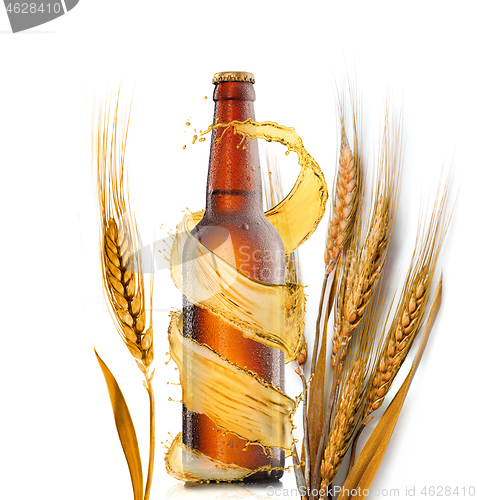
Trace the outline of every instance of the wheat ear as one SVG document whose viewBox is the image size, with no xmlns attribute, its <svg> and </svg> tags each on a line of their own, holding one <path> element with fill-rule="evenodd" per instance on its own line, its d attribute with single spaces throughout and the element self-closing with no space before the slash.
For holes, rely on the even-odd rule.
<svg viewBox="0 0 477 500">
<path fill-rule="evenodd" d="M 446 183 L 437 197 L 427 231 L 418 230 L 419 237 L 416 242 L 416 248 L 397 308 L 394 317 L 382 343 L 372 376 L 363 417 L 364 418 L 381 406 L 424 321 L 425 310 L 430 296 L 432 282 L 437 260 L 450 219 L 445 217 L 447 190 Z"/>
<path fill-rule="evenodd" d="M 341 142 L 339 163 L 335 183 L 335 187 L 332 206 L 332 213 L 330 217 L 324 257 L 325 265 L 325 274 L 331 274 L 344 247 L 350 236 L 358 204 L 360 188 L 360 164 L 358 148 L 359 141 L 358 114 L 355 105 L 353 105 L 354 150 L 353 154 L 346 135 L 343 99 L 338 103 L 341 126 Z"/>
<path fill-rule="evenodd" d="M 361 220 L 356 221 L 358 228 L 354 233 L 347 254 L 347 262 L 343 269 L 343 274 L 341 278 L 336 307 L 333 344 L 332 365 L 335 366 L 337 353 L 342 347 L 341 364 L 346 357 L 348 346 L 352 332 L 357 328 L 363 317 L 380 277 L 391 239 L 394 226 L 399 194 L 401 163 L 401 146 L 400 123 L 392 129 L 389 117 L 389 110 L 387 110 L 381 152 L 380 165 L 375 192 L 375 199 L 364 244 L 360 244 Z"/>
<path fill-rule="evenodd" d="M 344 256 L 345 261 L 340 278 L 336 302 L 332 359 L 333 379 L 325 420 L 325 430 L 330 423 L 337 391 L 341 383 L 340 379 L 352 334 L 361 322 L 381 274 L 393 231 L 399 191 L 401 164 L 401 121 L 395 127 L 390 119 L 389 108 L 386 107 L 385 119 L 373 205 L 367 227 L 366 236 L 363 244 L 361 235 L 363 231 L 362 214 L 363 203 L 360 202 L 349 245 Z M 322 433 L 317 450 L 312 476 L 312 489 L 322 482 L 320 466 L 324 447 L 324 433 Z"/>
<path fill-rule="evenodd" d="M 387 337 L 386 343 L 382 350 L 380 358 L 372 380 L 372 384 L 368 395 L 367 408 L 365 412 L 365 417 L 380 407 L 413 341 L 420 327 L 424 310 L 428 297 L 428 277 L 421 272 L 404 294 L 395 319 Z"/>
<path fill-rule="evenodd" d="M 370 303 L 371 296 L 382 270 L 384 259 L 390 238 L 389 223 L 389 215 L 386 208 L 383 196 L 378 201 L 370 229 L 364 246 L 361 251 L 354 255 L 344 270 L 344 276 L 342 277 L 335 318 L 332 361 L 332 365 L 335 366 L 337 354 L 341 346 L 345 346 L 341 356 L 341 362 L 346 358 L 347 346 L 350 340 L 352 332 L 357 328 L 363 317 L 366 307 Z"/>
<path fill-rule="evenodd" d="M 328 485 L 333 481 L 338 469 L 342 462 L 347 450 L 350 439 L 356 426 L 356 421 L 361 398 L 362 385 L 365 374 L 365 364 L 360 360 L 356 360 L 348 373 L 343 385 L 339 398 L 339 402 L 335 412 L 330 433 L 321 464 L 321 483 L 320 490 L 325 491 Z"/>
<path fill-rule="evenodd" d="M 145 376 L 149 378 L 149 369 L 153 360 L 153 337 L 152 318 L 150 318 L 149 326 L 146 330 L 146 313 L 143 274 L 135 219 L 129 205 L 124 176 L 125 158 L 125 148 L 129 121 L 119 124 L 117 105 L 112 118 L 106 109 L 100 115 L 97 133 L 97 178 L 101 219 L 101 255 L 103 286 L 117 330 Z"/>
<path fill-rule="evenodd" d="M 144 289 L 144 280 L 136 222 L 129 202 L 127 185 L 124 178 L 126 141 L 128 132 L 130 114 L 120 122 L 118 115 L 120 93 L 111 116 L 111 102 L 107 103 L 99 115 L 97 131 L 93 139 L 96 149 L 97 183 L 101 225 L 101 256 L 103 287 L 116 328 L 145 377 L 144 385 L 148 393 L 150 412 L 150 441 L 147 479 L 144 494 L 144 500 L 149 500 L 153 474 L 155 450 L 155 404 L 152 383 L 154 372 L 151 368 L 154 356 L 153 343 L 152 308 L 152 291 L 153 283 L 151 278 L 150 309 L 149 325 L 146 330 L 146 313 Z"/>
<path fill-rule="evenodd" d="M 337 103 L 340 126 L 341 145 L 337 171 L 335 178 L 332 202 L 332 211 L 328 224 L 328 230 L 324 256 L 325 270 L 316 324 L 315 339 L 311 367 L 312 373 L 316 366 L 320 333 L 320 327 L 322 312 L 329 275 L 335 268 L 345 246 L 351 236 L 360 199 L 361 188 L 361 164 L 359 151 L 361 139 L 360 115 L 357 103 L 356 89 L 349 87 L 352 109 L 354 155 L 351 149 L 346 133 L 345 118 L 345 102 L 344 91 L 338 98 Z"/>
<path fill-rule="evenodd" d="M 142 273 L 138 273 L 137 279 L 134 270 L 134 246 L 129 235 L 124 229 L 124 224 L 118 229 L 118 224 L 114 218 L 109 218 L 103 240 L 103 276 L 105 288 L 120 335 L 141 369 L 145 374 L 153 360 L 152 325 L 145 331 L 146 316 L 144 296 L 144 285 Z"/>
</svg>

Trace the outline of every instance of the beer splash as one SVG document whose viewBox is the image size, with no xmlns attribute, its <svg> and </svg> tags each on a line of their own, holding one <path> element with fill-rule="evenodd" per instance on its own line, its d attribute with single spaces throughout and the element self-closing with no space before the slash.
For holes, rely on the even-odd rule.
<svg viewBox="0 0 477 500">
<path fill-rule="evenodd" d="M 202 218 L 204 211 L 186 214 L 178 226 L 171 252 L 170 269 L 173 282 L 191 302 L 217 316 L 223 321 L 240 330 L 244 336 L 284 352 L 286 363 L 296 359 L 304 342 L 305 297 L 302 285 L 292 284 L 278 285 L 263 283 L 247 276 L 203 245 L 192 235 L 191 230 Z M 190 411 L 203 413 L 217 425 L 251 443 L 270 448 L 276 446 L 284 449 L 287 456 L 291 456 L 294 443 L 292 418 L 298 403 L 284 394 L 279 388 L 259 378 L 256 374 L 225 359 L 207 346 L 182 336 L 182 313 L 172 312 L 169 330 L 170 355 L 179 368 L 184 403 Z M 269 142 L 278 142 L 287 147 L 286 154 L 296 152 L 301 169 L 294 186 L 288 195 L 265 215 L 280 233 L 287 255 L 294 251 L 313 234 L 324 214 L 328 196 L 326 184 L 319 165 L 308 153 L 295 130 L 272 122 L 257 122 L 250 120 L 211 124 L 201 135 L 220 128 L 225 129 L 217 142 L 229 128 L 243 137 L 237 147 L 246 147 L 246 140 L 263 139 Z M 264 468 L 251 470 L 232 464 L 226 464 L 184 445 L 179 434 L 173 441 L 166 455 L 166 467 L 169 474 L 182 481 L 191 482 L 240 480 Z M 183 280 L 183 275 L 194 277 L 188 281 Z"/>
<path fill-rule="evenodd" d="M 180 376 L 184 395 L 183 402 L 191 412 L 206 414 L 218 426 L 247 440 L 249 444 L 259 444 L 265 447 L 279 447 L 284 449 L 289 457 L 293 445 L 291 417 L 296 408 L 295 401 L 286 395 L 276 386 L 260 378 L 252 372 L 228 361 L 209 347 L 182 335 L 182 313 L 173 311 L 169 331 L 169 340 L 172 358 L 179 367 L 188 366 L 187 378 L 182 370 Z M 277 433 L 276 426 L 277 422 L 282 423 Z M 235 415 L 241 415 L 241 419 L 236 419 Z"/>
<path fill-rule="evenodd" d="M 300 137 L 293 128 L 279 125 L 274 122 L 257 122 L 250 119 L 243 122 L 235 121 L 225 124 L 218 124 L 212 125 L 200 135 L 205 134 L 214 129 L 224 128 L 224 134 L 228 128 L 233 127 L 234 133 L 242 136 L 242 140 L 238 147 L 247 140 L 258 139 L 263 139 L 269 142 L 278 142 L 287 147 L 285 156 L 292 152 L 297 154 L 301 169 L 295 184 L 289 194 L 277 205 L 265 213 L 269 222 L 273 224 L 280 234 L 287 255 L 295 250 L 314 233 L 325 212 L 328 195 L 325 179 L 318 164 L 306 150 Z M 217 140 L 221 140 L 222 135 Z"/>
<path fill-rule="evenodd" d="M 168 473 L 177 479 L 187 482 L 230 481 L 240 480 L 256 471 L 233 464 L 225 464 L 185 445 L 182 442 L 182 433 L 179 433 L 174 439 L 166 455 L 166 468 Z"/>
<path fill-rule="evenodd" d="M 278 348 L 284 352 L 286 362 L 293 361 L 301 347 L 303 337 L 303 326 L 305 310 L 305 300 L 302 286 L 294 284 L 278 285 L 263 283 L 249 277 L 224 260 L 202 244 L 191 233 L 192 228 L 202 219 L 203 211 L 185 216 L 178 226 L 171 254 L 171 273 L 174 283 L 193 304 L 206 309 L 225 322 L 242 331 L 243 335 L 271 347 Z M 184 275 L 194 277 L 189 280 L 183 280 Z"/>
</svg>

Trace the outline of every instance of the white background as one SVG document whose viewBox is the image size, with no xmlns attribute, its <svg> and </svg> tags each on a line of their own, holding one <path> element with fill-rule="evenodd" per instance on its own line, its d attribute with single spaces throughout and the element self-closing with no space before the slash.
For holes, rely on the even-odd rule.
<svg viewBox="0 0 477 500">
<path fill-rule="evenodd" d="M 340 85 L 347 71 L 355 76 L 362 93 L 363 114 L 369 158 L 374 154 L 386 93 L 404 109 L 405 156 L 400 213 L 395 232 L 396 269 L 403 271 L 409 261 L 421 196 L 425 200 L 444 167 L 452 167 L 452 193 L 459 198 L 440 262 L 445 282 L 443 308 L 374 484 L 378 499 L 398 488 L 403 499 L 406 487 L 416 487 L 416 499 L 424 486 L 475 486 L 474 352 L 476 348 L 474 243 L 477 127 L 474 2 L 208 2 L 102 1 L 82 0 L 68 15 L 24 33 L 11 34 L 6 14 L 0 6 L 0 143 L 2 242 L 2 339 L 0 351 L 0 497 L 6 499 L 132 499 L 130 480 L 115 429 L 105 384 L 92 350 L 95 344 L 121 385 L 135 421 L 144 461 L 147 456 L 147 399 L 137 368 L 117 335 L 102 298 L 98 245 L 98 222 L 91 162 L 91 126 L 94 106 L 122 82 L 123 104 L 134 94 L 128 151 L 131 190 L 142 239 L 146 245 L 175 227 L 184 208 L 203 209 L 209 143 L 191 145 L 192 132 L 184 123 L 191 117 L 192 128 L 205 129 L 213 114 L 211 78 L 216 71 L 243 70 L 256 74 L 256 118 L 294 127 L 322 168 L 331 189 L 337 149 L 335 81 Z M 165 269 L 155 274 L 155 328 L 157 424 L 157 457 L 151 498 L 219 498 L 224 489 L 185 490 L 164 472 L 161 442 L 180 431 L 180 405 L 167 399 L 181 399 L 177 387 L 166 385 L 179 379 L 171 363 L 165 367 L 167 310 L 180 306 L 180 294 L 175 290 Z M 308 286 L 307 335 L 312 333 L 323 269 L 324 224 L 301 249 L 303 280 Z M 284 164 L 289 186 L 299 171 L 292 159 Z M 226 498 L 246 498 L 249 492 L 228 488 Z M 284 489 L 294 487 L 291 473 L 283 481 Z"/>
</svg>

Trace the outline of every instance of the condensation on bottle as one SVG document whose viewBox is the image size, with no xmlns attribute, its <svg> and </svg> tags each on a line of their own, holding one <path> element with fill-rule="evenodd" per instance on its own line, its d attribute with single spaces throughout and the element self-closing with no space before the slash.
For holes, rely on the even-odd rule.
<svg viewBox="0 0 477 500">
<path fill-rule="evenodd" d="M 204 217 L 193 230 L 193 234 L 204 245 L 245 274 L 262 282 L 280 284 L 285 284 L 286 265 L 284 248 L 279 233 L 266 219 L 263 211 L 261 174 L 257 140 L 251 140 L 241 144 L 241 137 L 234 135 L 232 128 L 212 130 L 206 197 L 206 206 Z M 272 382 L 284 390 L 284 354 L 277 349 L 272 349 L 242 335 L 240 331 L 225 323 L 206 310 L 195 306 L 183 295 L 183 334 L 209 346 L 230 361 L 248 369 L 267 381 Z M 252 470 L 263 466 L 284 467 L 284 451 L 277 448 L 267 452 L 259 445 L 248 445 L 246 441 L 217 427 L 206 415 L 190 412 L 183 406 L 183 443 L 225 463 L 232 463 Z M 213 123 L 228 123 L 234 120 L 244 121 L 250 118 L 255 121 L 254 110 L 255 93 L 253 74 L 245 72 L 222 72 L 214 75 L 213 82 L 215 86 L 213 97 L 215 104 Z M 271 472 L 259 471 L 246 480 L 257 482 L 281 477 L 284 471 L 272 470 Z M 182 276 L 186 282 L 192 278 L 188 276 Z"/>
</svg>

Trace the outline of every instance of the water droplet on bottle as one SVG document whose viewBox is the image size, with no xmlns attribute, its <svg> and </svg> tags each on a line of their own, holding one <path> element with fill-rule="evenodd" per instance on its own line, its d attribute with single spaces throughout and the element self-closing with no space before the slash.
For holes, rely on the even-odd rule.
<svg viewBox="0 0 477 500">
<path fill-rule="evenodd" d="M 249 225 L 246 223 L 243 224 L 243 229 L 246 230 L 250 229 L 249 228 Z"/>
</svg>

